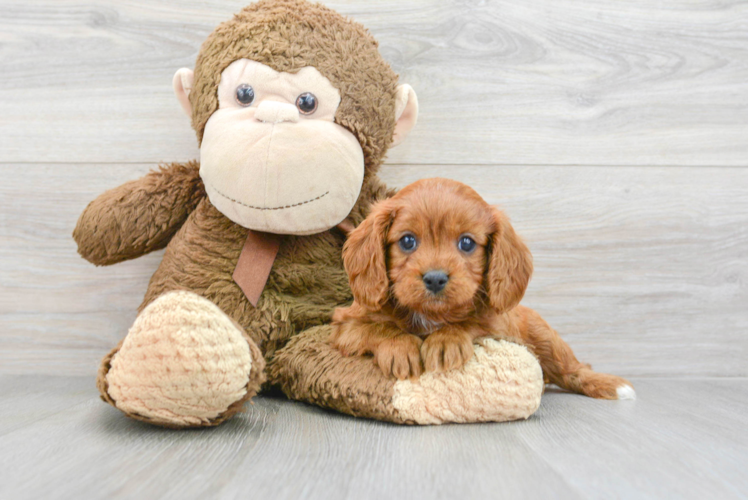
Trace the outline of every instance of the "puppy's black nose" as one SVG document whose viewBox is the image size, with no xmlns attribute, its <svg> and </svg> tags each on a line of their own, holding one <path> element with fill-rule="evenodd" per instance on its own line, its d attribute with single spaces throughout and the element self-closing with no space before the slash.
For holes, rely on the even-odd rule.
<svg viewBox="0 0 748 500">
<path fill-rule="evenodd" d="M 423 275 L 423 281 L 426 287 L 431 293 L 435 294 L 443 290 L 449 280 L 449 276 L 443 271 L 436 270 L 434 271 L 430 271 Z"/>
</svg>

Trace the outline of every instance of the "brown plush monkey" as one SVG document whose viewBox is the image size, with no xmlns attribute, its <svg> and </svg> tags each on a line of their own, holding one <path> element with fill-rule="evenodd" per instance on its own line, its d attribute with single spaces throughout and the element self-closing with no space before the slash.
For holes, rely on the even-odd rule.
<svg viewBox="0 0 748 500">
<path fill-rule="evenodd" d="M 392 411 L 389 390 L 347 387 L 344 395 L 320 392 L 312 387 L 322 375 L 338 374 L 344 363 L 316 376 L 305 388 L 297 385 L 317 364 L 308 343 L 325 350 L 324 327 L 312 329 L 306 344 L 296 342 L 277 356 L 293 335 L 329 323 L 333 310 L 352 301 L 341 257 L 345 233 L 339 228 L 359 224 L 372 202 L 389 194 L 376 175 L 388 148 L 400 142 L 415 125 L 418 109 L 415 93 L 408 85 L 397 85 L 397 76 L 378 53 L 377 43 L 363 27 L 322 6 L 301 0 L 264 0 L 251 5 L 220 26 L 203 42 L 194 71 L 180 69 L 174 77 L 175 94 L 190 117 L 200 143 L 200 163 L 171 164 L 101 195 L 89 205 L 79 219 L 74 235 L 81 255 L 96 265 L 110 265 L 166 246 L 165 256 L 149 285 L 137 319 L 124 340 L 102 362 L 97 382 L 103 399 L 131 417 L 168 427 L 214 426 L 236 413 L 266 380 L 266 362 L 272 363 L 269 382 L 280 385 L 289 395 L 357 414 L 415 423 L 420 419 Z M 528 416 L 537 407 L 540 391 L 534 366 L 529 367 L 530 405 L 517 415 Z M 334 351 L 326 351 L 327 361 L 336 359 Z"/>
</svg>

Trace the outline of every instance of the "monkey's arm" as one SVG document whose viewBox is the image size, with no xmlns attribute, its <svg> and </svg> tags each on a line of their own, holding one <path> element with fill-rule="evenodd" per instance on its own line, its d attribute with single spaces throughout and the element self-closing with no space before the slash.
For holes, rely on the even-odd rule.
<svg viewBox="0 0 748 500">
<path fill-rule="evenodd" d="M 165 247 L 200 201 L 205 195 L 204 187 L 199 175 L 199 165 L 195 160 L 184 164 L 176 163 L 167 164 L 137 180 L 126 183 L 104 193 L 90 203 L 81 215 L 72 236 L 78 245 L 78 252 L 87 260 L 97 265 L 109 265 L 138 257 L 155 250 Z"/>
</svg>

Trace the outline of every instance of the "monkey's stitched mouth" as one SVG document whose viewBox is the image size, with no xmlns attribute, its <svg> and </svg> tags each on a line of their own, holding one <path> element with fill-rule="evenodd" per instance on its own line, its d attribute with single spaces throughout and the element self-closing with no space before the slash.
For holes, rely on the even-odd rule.
<svg viewBox="0 0 748 500">
<path fill-rule="evenodd" d="M 261 207 L 253 206 L 232 198 L 226 195 L 214 187 L 210 186 L 211 189 L 221 196 L 232 202 L 243 206 L 251 209 L 263 211 L 271 211 L 287 209 L 296 207 L 308 204 L 321 199 L 330 193 L 330 191 L 326 191 L 326 192 L 314 198 L 301 202 L 293 204 L 281 206 L 273 207 Z"/>
</svg>

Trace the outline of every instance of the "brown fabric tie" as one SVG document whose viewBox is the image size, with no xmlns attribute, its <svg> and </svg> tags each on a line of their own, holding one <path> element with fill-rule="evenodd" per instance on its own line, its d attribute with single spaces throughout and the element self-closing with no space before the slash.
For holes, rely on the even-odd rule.
<svg viewBox="0 0 748 500">
<path fill-rule="evenodd" d="M 256 307 L 258 300 L 265 286 L 280 246 L 281 236 L 276 234 L 249 230 L 249 232 L 233 274 L 233 279 L 240 287 L 251 304 Z M 355 228 L 352 221 L 346 219 L 336 227 L 346 236 Z"/>
<path fill-rule="evenodd" d="M 240 287 L 251 304 L 256 307 L 261 294 L 265 286 L 275 259 L 279 249 L 281 237 L 275 234 L 255 231 L 250 230 L 244 245 L 233 274 L 233 279 Z"/>
</svg>

